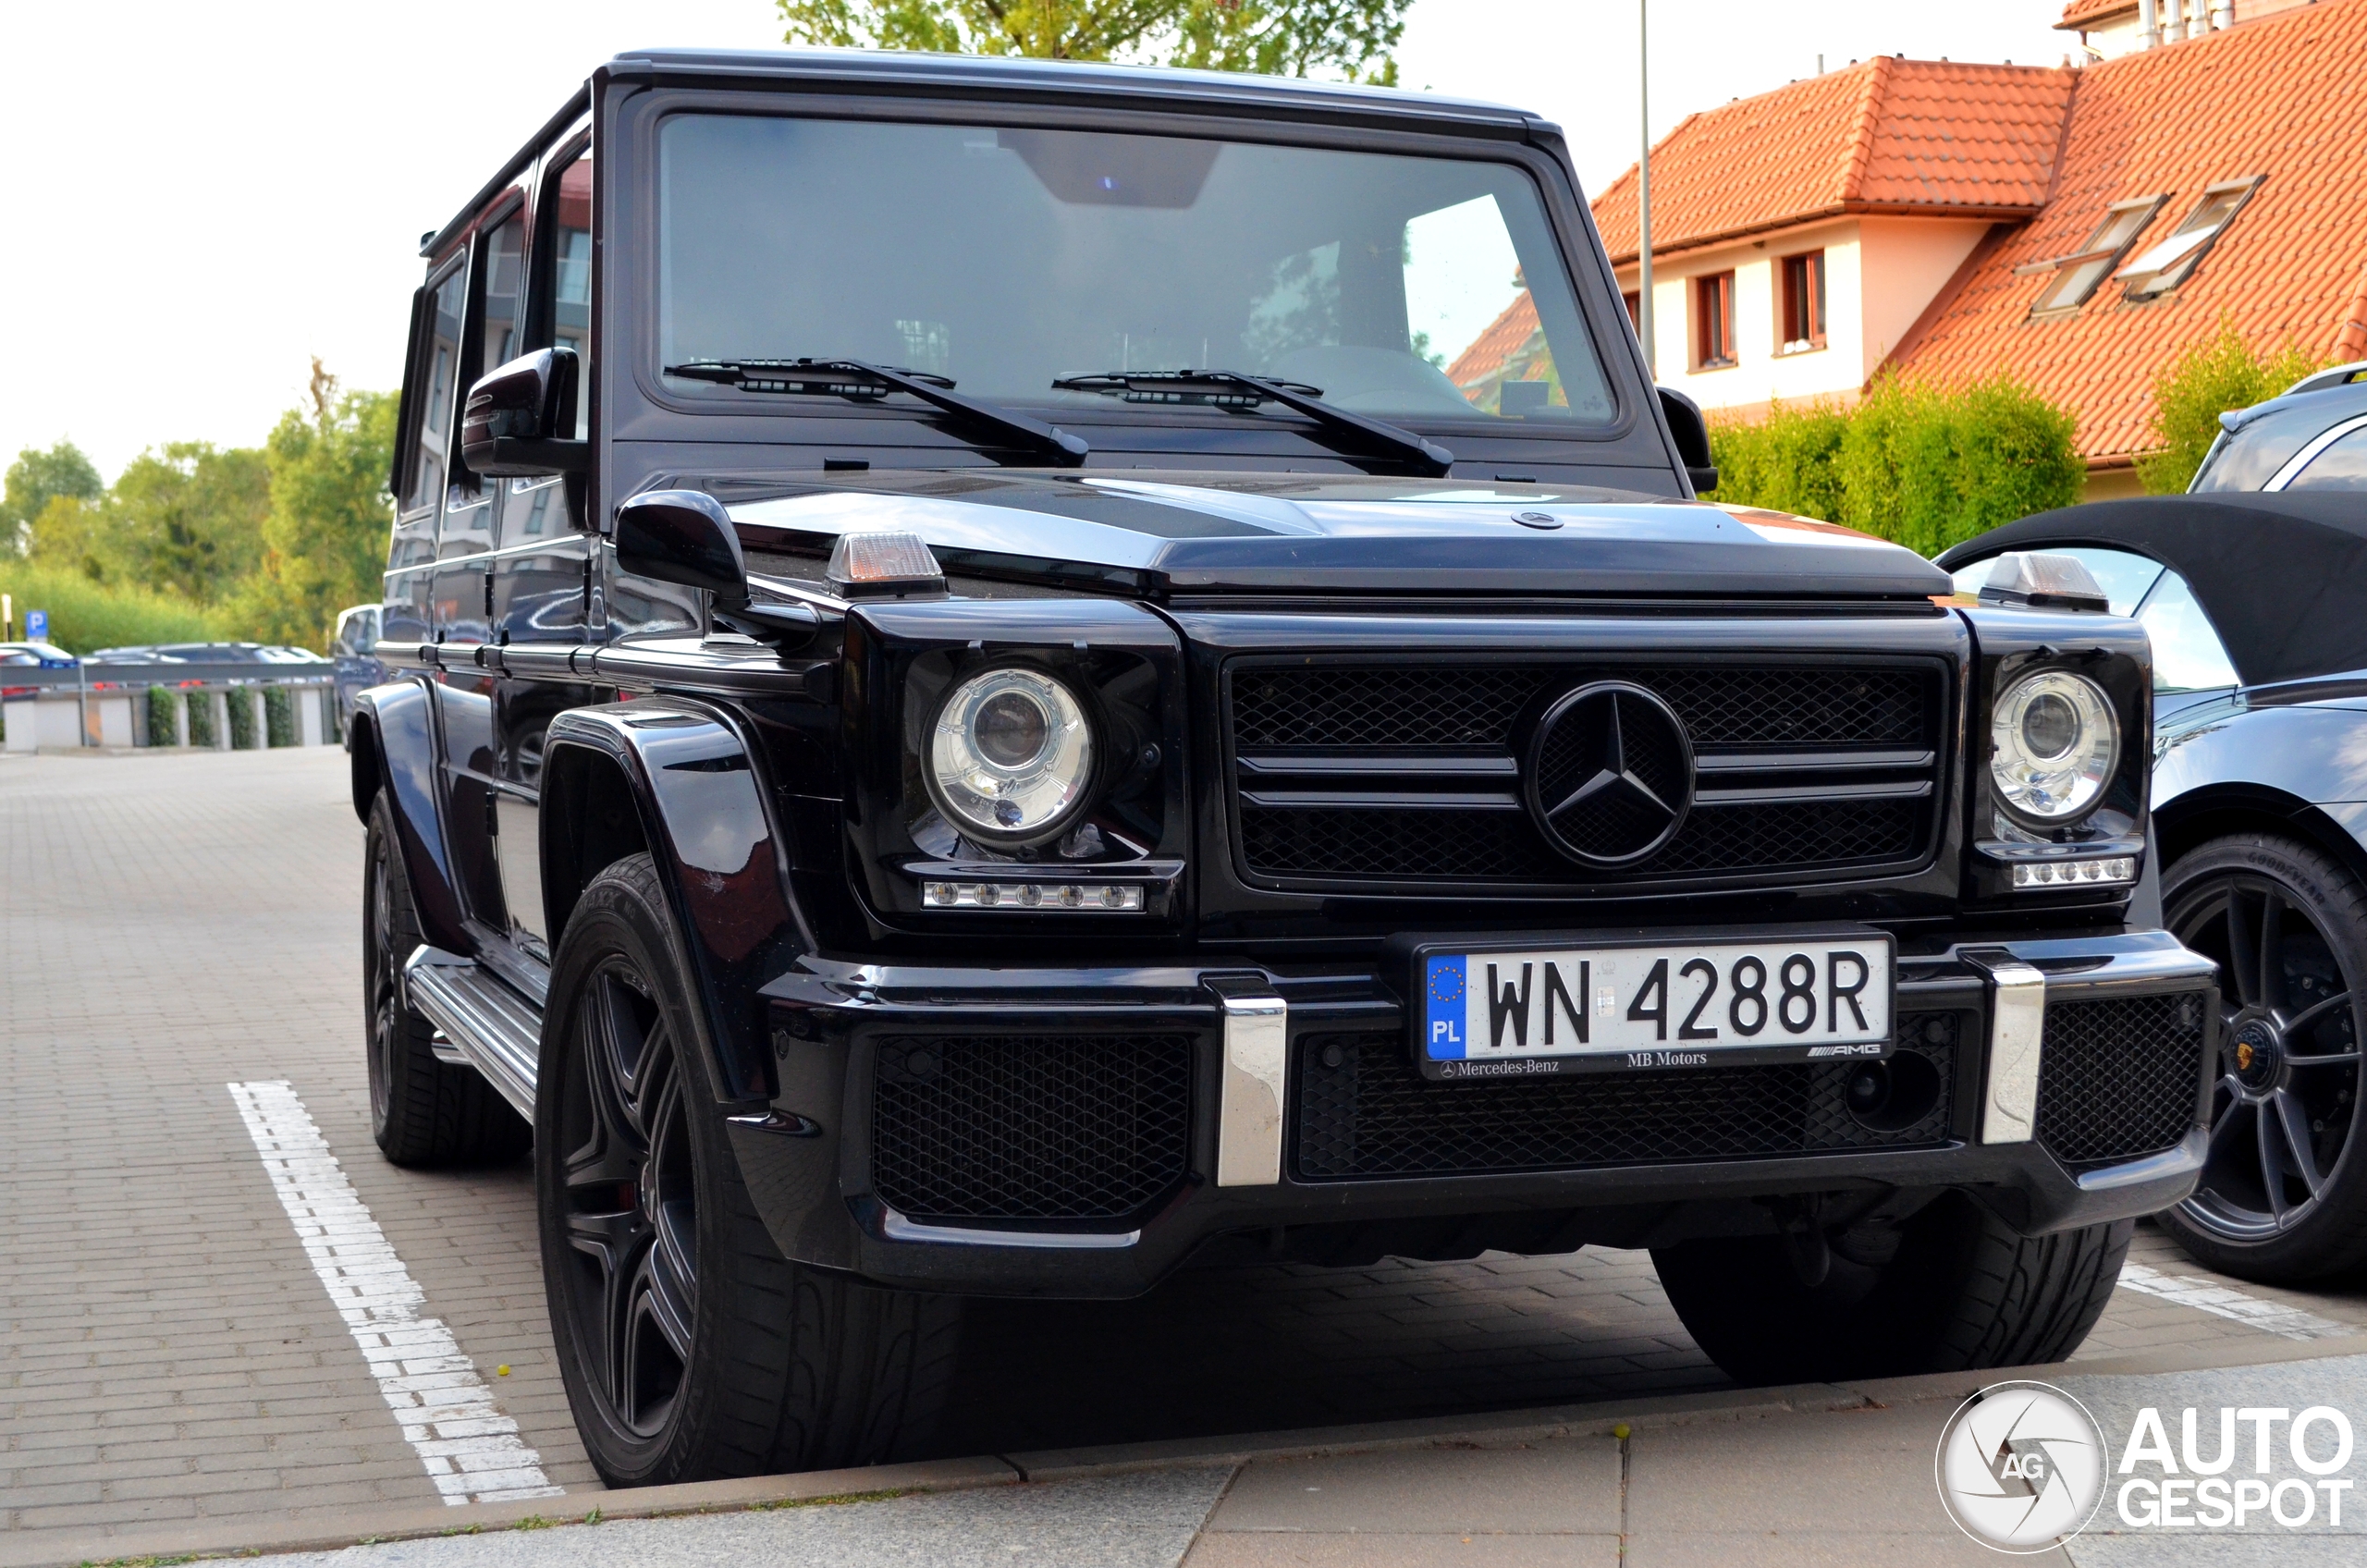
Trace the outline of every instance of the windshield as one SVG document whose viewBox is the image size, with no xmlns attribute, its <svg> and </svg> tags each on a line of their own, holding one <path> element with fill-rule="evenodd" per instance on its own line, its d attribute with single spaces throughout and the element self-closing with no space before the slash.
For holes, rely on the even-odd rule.
<svg viewBox="0 0 2367 1568">
<path fill-rule="evenodd" d="M 659 366 L 797 358 L 857 360 L 952 379 L 968 396 L 1082 408 L 1108 405 L 1096 390 L 1054 390 L 1055 380 L 1106 373 L 1219 369 L 1294 383 L 1349 410 L 1397 419 L 1602 423 L 1614 410 L 1534 183 L 1514 164 L 1105 133 L 703 115 L 671 116 L 660 130 Z M 668 374 L 666 386 L 685 398 L 745 402 L 747 392 Z"/>
</svg>

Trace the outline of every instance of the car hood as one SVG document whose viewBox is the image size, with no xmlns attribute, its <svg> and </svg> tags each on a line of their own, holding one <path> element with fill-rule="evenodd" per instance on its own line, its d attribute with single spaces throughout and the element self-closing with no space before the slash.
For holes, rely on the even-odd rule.
<svg viewBox="0 0 2367 1568">
<path fill-rule="evenodd" d="M 724 499 L 750 550 L 812 555 L 841 533 L 889 529 L 918 533 L 950 570 L 1162 593 L 1283 592 L 1741 595 L 1756 597 L 1924 598 L 1951 592 L 1949 577 L 1911 551 L 1848 529 L 1756 508 L 1541 484 L 1223 473 L 1046 474 L 1003 471 L 982 474 L 868 474 L 826 484 L 693 481 Z"/>
</svg>

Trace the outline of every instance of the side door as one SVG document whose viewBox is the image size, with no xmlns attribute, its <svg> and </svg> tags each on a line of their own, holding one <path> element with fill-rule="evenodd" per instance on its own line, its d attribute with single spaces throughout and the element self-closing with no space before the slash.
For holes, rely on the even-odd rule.
<svg viewBox="0 0 2367 1568">
<path fill-rule="evenodd" d="M 491 638 L 497 644 L 575 646 L 593 638 L 589 494 L 583 477 L 546 476 L 503 480 L 491 570 Z M 550 724 L 561 711 L 603 699 L 590 685 L 504 678 L 494 682 L 492 779 L 497 854 L 511 939 L 546 961 L 557 934 L 545 929 L 540 870 L 538 807 L 544 744 Z M 538 185 L 525 276 L 523 329 L 514 352 L 555 345 L 575 350 L 580 367 L 573 436 L 587 440 L 590 433 L 590 314 L 592 296 L 592 154 L 587 141 L 570 141 L 548 161 Z"/>
</svg>

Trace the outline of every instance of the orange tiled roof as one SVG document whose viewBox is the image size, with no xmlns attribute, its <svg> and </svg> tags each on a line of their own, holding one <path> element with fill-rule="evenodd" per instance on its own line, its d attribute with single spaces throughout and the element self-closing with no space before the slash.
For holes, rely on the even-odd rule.
<svg viewBox="0 0 2367 1568">
<path fill-rule="evenodd" d="M 1897 212 L 1994 217 L 2033 214 L 2047 199 L 2076 72 L 2056 68 L 1916 61 L 1883 56 L 1686 118 L 1652 152 L 1654 249 L 1657 255 L 1828 215 L 1857 212 Z M 1594 200 L 1594 214 L 1614 262 L 1631 261 L 1638 251 L 1635 169 L 1631 167 Z"/>
<path fill-rule="evenodd" d="M 2325 0 L 2183 43 L 2121 56 L 2080 71 L 2056 196 L 2035 222 L 1992 237 L 1894 356 L 1906 372 L 1947 380 L 1973 379 L 2002 368 L 2078 415 L 2079 448 L 2092 460 L 2119 459 L 2154 447 L 2151 380 L 2179 350 L 2214 334 L 2223 315 L 2255 349 L 2289 338 L 2312 354 L 2333 354 L 2356 309 L 2367 243 L 2367 0 Z M 2108 281 L 2076 316 L 2034 324 L 2027 313 L 2049 276 L 2014 276 L 2015 266 L 2077 252 L 2110 203 L 2164 191 L 2172 198 L 2136 241 L 2140 250 L 2167 237 L 2210 184 L 2253 175 L 2266 178 L 2182 287 L 2148 305 L 2124 303 L 2119 285 Z"/>
<path fill-rule="evenodd" d="M 2100 22 L 2135 14 L 2140 10 L 2138 0 L 2069 0 L 2060 20 L 2054 26 L 2057 30 L 2080 31 L 2091 29 Z"/>
<path fill-rule="evenodd" d="M 1531 294 L 1524 288 L 1503 312 L 1469 345 L 1448 369 L 1447 375 L 1459 387 L 1467 389 L 1495 374 L 1518 351 L 1539 329 L 1539 321 Z"/>
</svg>

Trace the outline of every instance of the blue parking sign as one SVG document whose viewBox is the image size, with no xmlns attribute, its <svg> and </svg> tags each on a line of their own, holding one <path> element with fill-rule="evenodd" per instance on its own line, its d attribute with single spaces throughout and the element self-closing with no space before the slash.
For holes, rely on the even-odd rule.
<svg viewBox="0 0 2367 1568">
<path fill-rule="evenodd" d="M 26 619 L 26 638 L 31 642 L 46 642 L 48 635 L 47 611 L 42 609 L 28 609 Z"/>
</svg>

